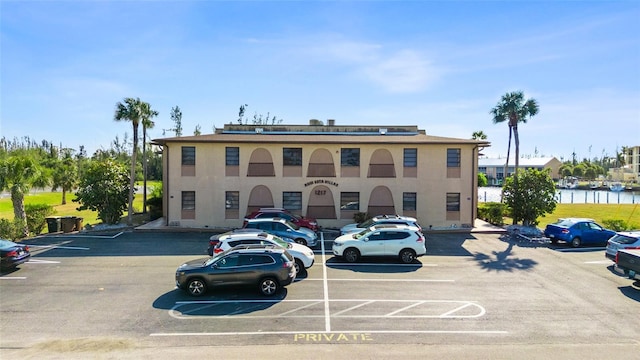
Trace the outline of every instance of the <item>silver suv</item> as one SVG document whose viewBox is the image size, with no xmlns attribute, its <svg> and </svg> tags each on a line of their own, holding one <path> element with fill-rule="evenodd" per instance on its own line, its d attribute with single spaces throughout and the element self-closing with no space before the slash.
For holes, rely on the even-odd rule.
<svg viewBox="0 0 640 360">
<path fill-rule="evenodd" d="M 401 225 L 377 225 L 358 233 L 348 234 L 342 235 L 334 240 L 332 250 L 335 255 L 343 258 L 348 262 L 357 262 L 362 256 L 398 256 L 403 263 L 412 263 L 416 258 L 426 254 L 425 237 L 417 227 L 412 227 Z"/>
<path fill-rule="evenodd" d="M 309 247 L 293 242 L 288 242 L 276 236 L 262 232 L 258 233 L 248 233 L 230 234 L 219 237 L 218 242 L 213 249 L 213 253 L 217 254 L 235 247 L 245 245 L 269 245 L 278 246 L 284 248 L 294 257 L 296 272 L 297 275 L 306 275 L 306 269 L 312 266 L 315 260 L 313 251 Z"/>
<path fill-rule="evenodd" d="M 341 235 L 348 234 L 357 233 L 376 225 L 401 225 L 412 226 L 417 227 L 421 232 L 422 230 L 421 226 L 418 223 L 416 218 L 406 216 L 396 215 L 379 215 L 358 224 L 356 223 L 348 224 L 342 227 L 340 231 Z"/>
<path fill-rule="evenodd" d="M 317 234 L 308 228 L 300 227 L 284 219 L 278 218 L 263 218 L 259 219 L 248 219 L 244 227 L 246 229 L 257 229 L 286 239 L 290 239 L 300 244 L 310 247 L 314 247 L 317 243 Z"/>
</svg>

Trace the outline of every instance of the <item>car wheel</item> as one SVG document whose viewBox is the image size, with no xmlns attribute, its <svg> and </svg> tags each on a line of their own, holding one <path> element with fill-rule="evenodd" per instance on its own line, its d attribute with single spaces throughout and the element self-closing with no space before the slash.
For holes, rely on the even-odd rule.
<svg viewBox="0 0 640 360">
<path fill-rule="evenodd" d="M 306 274 L 306 270 L 304 266 L 304 265 L 300 259 L 295 259 L 295 263 L 296 277 L 299 276 L 303 276 Z"/>
<path fill-rule="evenodd" d="M 344 251 L 343 256 L 346 261 L 350 263 L 353 263 L 358 261 L 360 256 L 360 254 L 358 250 L 354 248 L 349 248 Z"/>
<path fill-rule="evenodd" d="M 307 246 L 307 244 L 306 240 L 305 240 L 301 238 L 298 238 L 294 240 L 296 243 Z"/>
<path fill-rule="evenodd" d="M 262 294 L 266 296 L 271 296 L 275 294 L 278 290 L 279 288 L 279 283 L 274 279 L 269 277 L 261 280 L 259 284 L 259 289 Z"/>
<path fill-rule="evenodd" d="M 201 296 L 205 294 L 207 289 L 206 283 L 201 279 L 200 278 L 190 279 L 187 285 L 187 292 L 192 296 Z"/>
<path fill-rule="evenodd" d="M 576 237 L 572 239 L 571 243 L 572 247 L 576 248 L 581 246 L 581 239 L 578 237 Z"/>
<path fill-rule="evenodd" d="M 416 255 L 414 251 L 410 249 L 403 249 L 400 253 L 400 258 L 403 263 L 408 264 L 412 263 L 416 259 Z"/>
</svg>

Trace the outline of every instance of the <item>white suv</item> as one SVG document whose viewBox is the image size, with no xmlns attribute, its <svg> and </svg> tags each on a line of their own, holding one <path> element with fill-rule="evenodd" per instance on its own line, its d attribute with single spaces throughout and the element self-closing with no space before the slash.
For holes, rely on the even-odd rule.
<svg viewBox="0 0 640 360">
<path fill-rule="evenodd" d="M 344 258 L 348 262 L 355 262 L 364 256 L 398 256 L 403 263 L 412 263 L 418 257 L 426 254 L 425 238 L 419 228 L 400 225 L 377 225 L 358 233 L 348 234 L 340 236 L 334 240 L 332 248 L 334 255 Z"/>
<path fill-rule="evenodd" d="M 276 236 L 262 232 L 248 233 L 239 233 L 223 235 L 218 238 L 218 242 L 213 249 L 214 255 L 222 252 L 237 246 L 248 245 L 272 245 L 284 248 L 294 257 L 295 262 L 296 274 L 302 275 L 306 274 L 306 269 L 312 266 L 315 260 L 313 251 L 306 246 L 293 242 L 288 242 Z"/>
<path fill-rule="evenodd" d="M 341 235 L 349 234 L 358 233 L 371 227 L 377 225 L 403 225 L 417 227 L 421 231 L 422 229 L 418 223 L 416 218 L 398 215 L 378 215 L 359 224 L 355 223 L 344 225 L 340 230 Z"/>
</svg>

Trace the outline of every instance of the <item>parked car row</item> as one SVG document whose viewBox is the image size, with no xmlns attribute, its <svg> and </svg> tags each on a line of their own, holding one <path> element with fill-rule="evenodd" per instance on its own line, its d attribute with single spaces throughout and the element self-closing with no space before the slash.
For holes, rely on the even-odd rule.
<svg viewBox="0 0 640 360">
<path fill-rule="evenodd" d="M 318 226 L 314 219 L 309 221 L 308 227 L 298 225 L 303 217 L 298 217 L 298 224 L 293 222 L 284 209 L 268 208 L 253 212 L 245 220 L 242 228 L 211 236 L 209 240 L 208 253 L 212 258 L 195 260 L 181 265 L 176 271 L 176 286 L 194 296 L 204 295 L 209 288 L 220 285 L 256 285 L 261 293 L 267 296 L 274 295 L 278 289 L 291 283 L 295 277 L 306 274 L 308 268 L 314 264 L 314 254 L 310 247 L 317 244 L 317 234 L 310 228 Z M 404 263 L 411 263 L 418 257 L 426 254 L 426 242 L 419 226 L 414 218 L 393 216 L 378 216 L 365 224 L 351 224 L 346 227 L 350 232 L 334 240 L 333 253 L 349 262 L 355 262 L 366 256 L 396 256 Z"/>
</svg>

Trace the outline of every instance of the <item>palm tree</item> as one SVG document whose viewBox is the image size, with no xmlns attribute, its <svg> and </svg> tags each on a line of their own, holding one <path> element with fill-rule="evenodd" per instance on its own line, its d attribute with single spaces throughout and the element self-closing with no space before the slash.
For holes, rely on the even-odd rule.
<svg viewBox="0 0 640 360">
<path fill-rule="evenodd" d="M 43 170 L 35 159 L 27 154 L 16 154 L 8 157 L 0 161 L 0 190 L 8 190 L 11 195 L 15 219 L 20 222 L 21 237 L 28 237 L 29 231 L 26 220 L 26 215 L 24 201 L 24 195 L 33 187 L 46 187 L 49 183 L 49 179 L 46 171 Z"/>
<path fill-rule="evenodd" d="M 76 162 L 73 158 L 71 149 L 64 149 L 64 151 L 62 159 L 56 159 L 56 164 L 52 174 L 53 178 L 52 189 L 55 190 L 60 187 L 62 191 L 62 205 L 66 204 L 66 194 L 77 187 L 78 177 L 78 166 Z"/>
<path fill-rule="evenodd" d="M 149 103 L 143 103 L 142 110 L 142 114 L 143 138 L 143 213 L 146 213 L 147 185 L 147 146 L 146 137 L 147 133 L 147 129 L 153 128 L 156 124 L 150 119 L 160 114 L 156 111 L 151 109 Z"/>
<path fill-rule="evenodd" d="M 135 175 L 136 159 L 138 144 L 138 129 L 140 122 L 151 118 L 151 113 L 152 111 L 149 104 L 142 101 L 138 98 L 126 98 L 121 102 L 117 103 L 114 116 L 114 121 L 129 121 L 132 123 L 133 131 L 133 146 L 131 159 L 130 182 L 128 205 L 128 219 L 127 221 L 130 226 L 133 222 L 132 220 L 133 214 L 133 196 L 135 188 Z"/>
<path fill-rule="evenodd" d="M 510 152 L 512 133 L 515 141 L 515 175 L 517 175 L 519 164 L 519 145 L 518 122 L 526 123 L 527 119 L 537 114 L 539 109 L 536 99 L 530 99 L 524 100 L 524 94 L 520 91 L 505 93 L 500 101 L 490 112 L 493 116 L 493 120 L 494 124 L 500 123 L 508 120 L 509 132 L 509 138 L 507 154 L 504 173 L 506 178 L 507 175 Z"/>
</svg>

